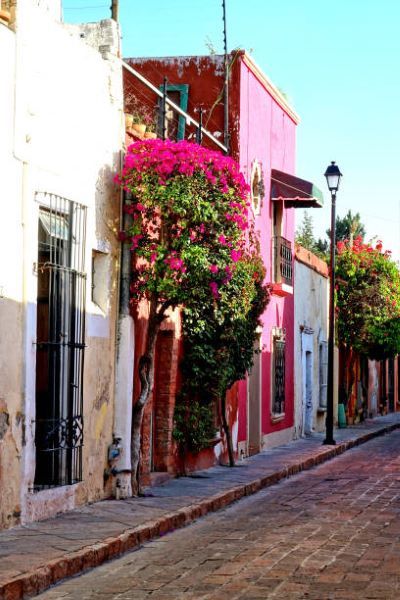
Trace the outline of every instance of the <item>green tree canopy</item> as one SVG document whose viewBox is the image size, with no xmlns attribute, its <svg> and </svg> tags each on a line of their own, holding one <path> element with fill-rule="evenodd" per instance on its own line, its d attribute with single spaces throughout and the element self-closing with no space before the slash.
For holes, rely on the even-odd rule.
<svg viewBox="0 0 400 600">
<path fill-rule="evenodd" d="M 364 239 L 366 234 L 365 227 L 362 223 L 360 215 L 358 212 L 353 215 L 350 209 L 342 219 L 339 215 L 336 218 L 336 241 L 342 241 L 349 240 L 351 245 L 356 238 Z M 325 231 L 329 239 L 332 232 L 330 228 Z"/>
<path fill-rule="evenodd" d="M 313 222 L 312 216 L 305 210 L 303 217 L 303 220 L 296 232 L 295 237 L 295 242 L 299 244 L 303 247 L 309 250 L 324 260 L 328 260 L 329 250 L 329 246 L 328 242 L 320 238 L 316 239 L 314 235 Z"/>
<path fill-rule="evenodd" d="M 383 359 L 400 353 L 400 273 L 396 264 L 390 257 L 390 252 L 383 252 L 381 242 L 377 242 L 375 246 L 363 243 L 361 237 L 356 237 L 353 243 L 339 241 L 336 272 L 337 279 L 336 292 L 337 328 L 339 342 L 372 359 Z"/>
</svg>

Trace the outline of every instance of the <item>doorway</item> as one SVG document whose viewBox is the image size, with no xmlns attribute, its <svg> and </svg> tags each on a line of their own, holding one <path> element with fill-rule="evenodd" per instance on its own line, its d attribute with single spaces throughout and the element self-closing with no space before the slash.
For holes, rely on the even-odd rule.
<svg viewBox="0 0 400 600">
<path fill-rule="evenodd" d="M 261 448 L 261 374 L 262 370 L 261 365 L 260 336 L 258 336 L 255 343 L 254 348 L 253 365 L 248 376 L 248 454 L 251 455 L 258 453 Z"/>
<path fill-rule="evenodd" d="M 304 433 L 307 435 L 311 434 L 313 425 L 313 413 L 312 390 L 312 352 L 308 351 L 306 353 L 305 380 L 305 391 L 304 406 L 305 410 L 304 419 Z"/>
<path fill-rule="evenodd" d="M 313 358 L 313 330 L 309 330 L 302 333 L 302 379 L 303 383 L 302 390 L 302 435 L 310 435 L 313 430 L 314 421 L 313 390 L 313 371 L 314 367 Z"/>
</svg>

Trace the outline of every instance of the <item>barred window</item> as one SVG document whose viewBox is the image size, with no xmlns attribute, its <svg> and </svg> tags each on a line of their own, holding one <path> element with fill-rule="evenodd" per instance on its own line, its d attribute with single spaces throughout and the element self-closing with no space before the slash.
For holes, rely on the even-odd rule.
<svg viewBox="0 0 400 600">
<path fill-rule="evenodd" d="M 85 301 L 86 281 L 84 252 L 85 248 L 86 207 L 52 194 L 43 194 L 38 198 L 40 202 L 38 230 L 38 266 L 36 369 L 36 411 L 35 428 L 36 466 L 34 486 L 36 490 L 75 483 L 82 479 L 83 410 L 82 386 L 85 340 Z"/>
<path fill-rule="evenodd" d="M 285 411 L 285 340 L 274 336 L 273 345 L 273 401 L 272 412 L 276 415 L 283 414 Z"/>
</svg>

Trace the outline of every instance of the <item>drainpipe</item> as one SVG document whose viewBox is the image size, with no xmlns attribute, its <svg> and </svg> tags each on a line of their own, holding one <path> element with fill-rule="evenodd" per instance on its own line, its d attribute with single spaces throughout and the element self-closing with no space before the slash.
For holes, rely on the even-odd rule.
<svg viewBox="0 0 400 600">
<path fill-rule="evenodd" d="M 115 494 L 117 498 L 125 498 L 132 495 L 131 484 L 131 464 L 130 460 L 131 452 L 130 446 L 131 434 L 131 421 L 133 390 L 134 360 L 134 323 L 130 313 L 130 303 L 131 253 L 128 244 L 121 242 L 120 265 L 119 298 L 119 308 L 117 324 L 116 371 L 114 425 L 113 438 L 119 440 L 120 453 L 111 472 L 116 478 Z M 122 230 L 126 230 L 130 225 L 131 216 L 122 211 L 125 200 L 125 192 L 121 191 L 121 205 L 120 221 Z M 121 168 L 122 166 L 122 153 L 121 155 Z"/>
<path fill-rule="evenodd" d="M 226 0 L 223 0 L 222 4 L 223 12 L 223 25 L 224 29 L 223 33 L 224 37 L 224 144 L 226 148 L 226 154 L 230 153 L 229 119 L 229 61 L 227 43 L 227 31 L 226 8 Z"/>
</svg>

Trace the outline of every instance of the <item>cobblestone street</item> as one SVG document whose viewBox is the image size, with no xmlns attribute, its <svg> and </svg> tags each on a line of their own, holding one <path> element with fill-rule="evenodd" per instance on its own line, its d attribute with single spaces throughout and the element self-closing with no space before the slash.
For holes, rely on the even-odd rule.
<svg viewBox="0 0 400 600">
<path fill-rule="evenodd" d="M 400 592 L 400 431 L 371 441 L 308 472 L 301 474 L 239 502 L 227 509 L 208 516 L 188 527 L 146 544 L 138 550 L 82 576 L 65 582 L 39 596 L 43 600 L 66 599 L 86 600 L 95 598 L 122 600 L 196 598 L 212 599 L 311 598 L 316 600 L 366 598 L 399 599 Z"/>
</svg>

